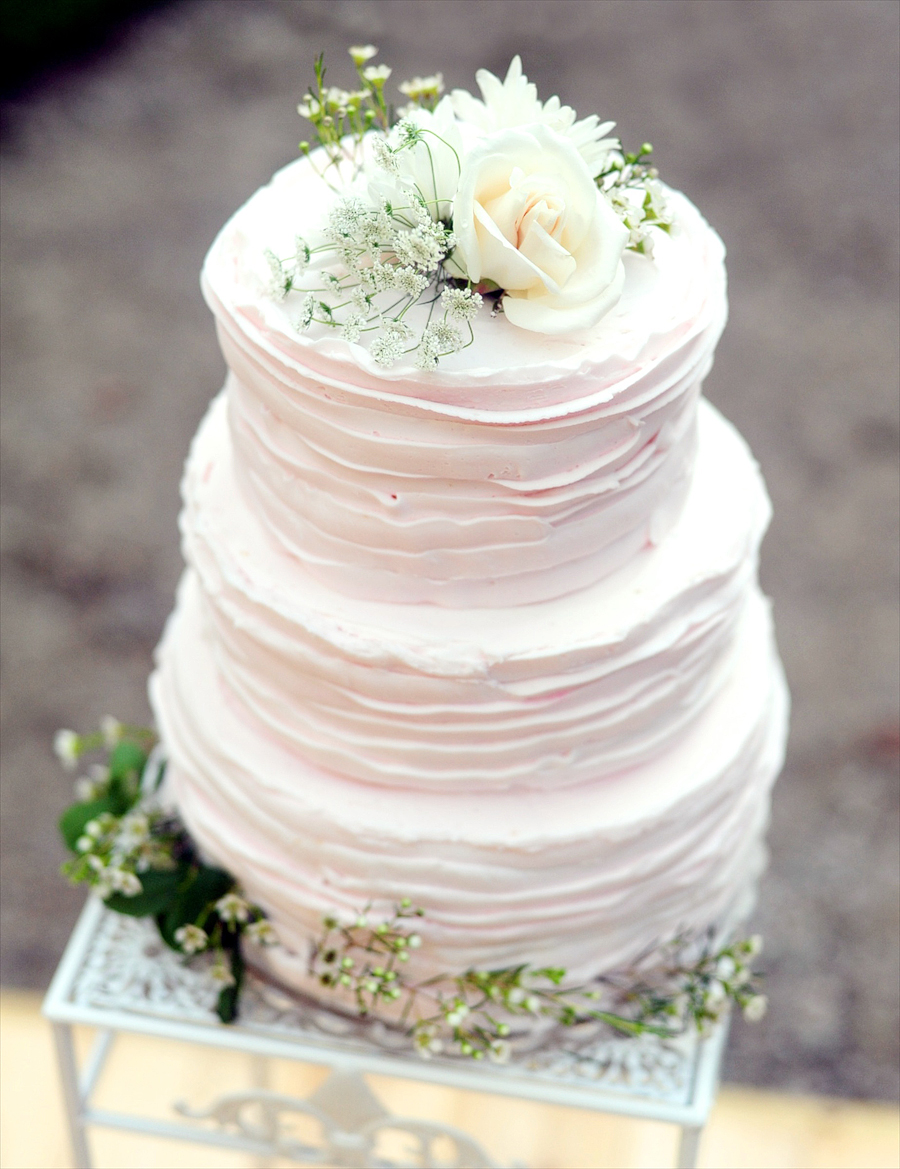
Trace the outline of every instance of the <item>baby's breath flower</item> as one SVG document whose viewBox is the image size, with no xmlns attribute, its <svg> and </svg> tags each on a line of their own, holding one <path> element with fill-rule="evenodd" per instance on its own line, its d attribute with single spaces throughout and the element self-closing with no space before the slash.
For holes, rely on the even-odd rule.
<svg viewBox="0 0 900 1169">
<path fill-rule="evenodd" d="M 223 988 L 234 985 L 235 980 L 233 975 L 225 963 L 224 958 L 220 957 L 216 961 L 210 970 L 210 976 L 213 982 Z"/>
<path fill-rule="evenodd" d="M 750 1022 L 756 1022 L 762 1019 L 767 1012 L 768 1006 L 768 997 L 762 993 L 751 997 L 743 1006 L 743 1013 L 746 1020 Z"/>
<path fill-rule="evenodd" d="M 366 323 L 365 317 L 358 313 L 353 313 L 346 317 L 341 327 L 341 335 L 347 342 L 354 343 L 359 340 L 362 330 Z"/>
<path fill-rule="evenodd" d="M 270 249 L 266 249 L 264 254 L 270 270 L 269 294 L 278 301 L 284 300 L 290 287 L 290 283 L 286 275 L 282 262 Z"/>
<path fill-rule="evenodd" d="M 414 101 L 420 101 L 424 99 L 436 99 L 444 89 L 443 76 L 441 72 L 425 77 L 416 76 L 409 80 L 399 83 L 399 91 Z"/>
<path fill-rule="evenodd" d="M 372 142 L 373 155 L 376 165 L 391 175 L 399 176 L 401 172 L 397 157 L 384 138 L 380 136 L 375 136 Z"/>
<path fill-rule="evenodd" d="M 122 723 L 111 715 L 106 715 L 101 718 L 100 723 L 100 727 L 104 742 L 107 748 L 111 749 L 120 741 L 124 728 Z"/>
<path fill-rule="evenodd" d="M 351 302 L 358 311 L 365 313 L 370 306 L 370 299 L 365 290 L 361 285 L 357 285 L 351 292 Z"/>
<path fill-rule="evenodd" d="M 362 46 L 352 46 L 347 50 L 355 65 L 359 66 L 363 64 L 368 60 L 377 55 L 378 51 L 377 47 L 370 44 Z"/>
<path fill-rule="evenodd" d="M 509 1062 L 512 1050 L 510 1043 L 502 1039 L 497 1039 L 492 1041 L 488 1049 L 488 1058 L 493 1062 L 497 1064 L 505 1064 Z"/>
<path fill-rule="evenodd" d="M 437 356 L 446 352 L 457 352 L 462 346 L 463 342 L 460 333 L 449 323 L 445 321 L 435 321 L 427 326 L 422 335 L 421 346 Z"/>
<path fill-rule="evenodd" d="M 316 297 L 311 293 L 307 293 L 301 305 L 300 314 L 296 324 L 297 329 L 302 331 L 308 328 L 314 317 L 317 305 Z"/>
<path fill-rule="evenodd" d="M 372 359 L 378 364 L 388 368 L 394 365 L 403 353 L 403 343 L 395 334 L 383 333 L 372 341 L 371 350 Z"/>
<path fill-rule="evenodd" d="M 441 299 L 445 311 L 450 319 L 461 321 L 472 321 L 477 314 L 483 303 L 481 295 L 468 288 L 461 288 L 445 287 L 442 292 Z"/>
<path fill-rule="evenodd" d="M 729 981 L 735 973 L 737 966 L 732 956 L 726 954 L 720 957 L 716 965 L 716 977 L 724 981 Z"/>
<path fill-rule="evenodd" d="M 186 924 L 175 930 L 174 938 L 185 954 L 197 953 L 205 949 L 208 943 L 208 936 L 203 929 L 194 924 Z"/>
<path fill-rule="evenodd" d="M 140 880 L 134 873 L 124 869 L 112 869 L 107 876 L 113 889 L 127 897 L 134 897 L 144 890 Z"/>
<path fill-rule="evenodd" d="M 99 788 L 98 784 L 88 777 L 81 777 L 76 781 L 74 786 L 76 797 L 80 802 L 89 802 L 97 798 L 99 792 Z"/>
<path fill-rule="evenodd" d="M 94 840 L 90 837 L 86 835 L 81 835 L 76 842 L 76 850 L 82 853 L 89 852 L 94 846 Z"/>
<path fill-rule="evenodd" d="M 237 893 L 232 892 L 226 894 L 215 903 L 215 908 L 222 920 L 231 924 L 248 921 L 250 912 L 249 903 Z"/>
<path fill-rule="evenodd" d="M 380 65 L 368 66 L 362 71 L 362 75 L 365 80 L 377 87 L 382 87 L 391 75 L 392 69 L 386 65 L 382 64 Z"/>
<path fill-rule="evenodd" d="M 322 111 L 322 108 L 318 100 L 311 96 L 304 97 L 298 105 L 297 110 L 301 117 L 311 120 L 319 116 Z"/>
<path fill-rule="evenodd" d="M 118 847 L 125 851 L 130 851 L 139 847 L 150 839 L 150 825 L 148 817 L 144 812 L 130 812 L 121 820 L 116 841 Z"/>
<path fill-rule="evenodd" d="M 81 752 L 81 737 L 75 732 L 68 729 L 62 729 L 56 732 L 53 742 L 54 753 L 66 769 L 73 770 L 77 763 Z"/>
</svg>

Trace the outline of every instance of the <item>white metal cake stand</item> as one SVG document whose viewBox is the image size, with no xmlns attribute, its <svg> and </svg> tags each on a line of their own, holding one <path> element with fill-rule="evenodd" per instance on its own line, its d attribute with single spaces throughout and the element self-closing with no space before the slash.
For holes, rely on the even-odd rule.
<svg viewBox="0 0 900 1169">
<path fill-rule="evenodd" d="M 301 1165 L 328 1165 L 358 1169 L 369 1166 L 480 1169 L 497 1163 L 467 1134 L 444 1125 L 390 1115 L 365 1084 L 363 1074 L 372 1073 L 673 1124 L 681 1128 L 677 1165 L 683 1169 L 695 1166 L 701 1133 L 714 1099 L 727 1025 L 720 1025 L 709 1038 L 665 1042 L 651 1036 L 622 1039 L 573 1035 L 557 1045 L 517 1054 L 504 1067 L 442 1057 L 423 1062 L 400 1032 L 377 1022 L 364 1023 L 281 994 L 250 976 L 245 986 L 238 1023 L 221 1024 L 211 1009 L 217 992 L 202 964 L 189 967 L 160 941 L 151 922 L 113 914 L 93 897 L 84 908 L 42 1007 L 54 1030 L 75 1159 L 80 1169 L 92 1166 L 86 1129 L 101 1126 L 287 1159 Z M 330 1067 L 332 1076 L 307 1100 L 256 1088 L 219 1097 L 200 1112 L 173 1102 L 178 1120 L 167 1121 L 96 1108 L 91 1099 L 115 1038 L 122 1031 Z M 71 1030 L 76 1023 L 98 1029 L 92 1053 L 79 1070 Z M 387 1132 L 404 1134 L 408 1151 L 401 1160 L 379 1153 L 379 1136 Z M 291 1127 L 298 1115 L 319 1122 L 317 1142 L 299 1141 Z"/>
</svg>

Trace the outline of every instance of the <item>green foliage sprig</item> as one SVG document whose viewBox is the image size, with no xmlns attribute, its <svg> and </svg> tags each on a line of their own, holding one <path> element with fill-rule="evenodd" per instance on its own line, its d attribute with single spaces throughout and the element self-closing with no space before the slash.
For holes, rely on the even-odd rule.
<svg viewBox="0 0 900 1169">
<path fill-rule="evenodd" d="M 66 767 L 75 767 L 85 754 L 106 748 L 107 762 L 93 764 L 88 775 L 76 781 L 77 801 L 64 811 L 58 824 L 64 841 L 73 856 L 62 865 L 62 872 L 73 884 L 89 884 L 111 910 L 135 917 L 153 916 L 164 944 L 187 958 L 202 952 L 211 956 L 210 976 L 219 989 L 216 1011 L 224 1023 L 236 1018 L 245 971 L 241 942 L 244 935 L 263 943 L 274 941 L 274 934 L 261 909 L 247 901 L 229 872 L 204 863 L 183 825 L 157 802 L 157 793 L 165 767 L 151 755 L 156 736 L 149 728 L 127 726 L 107 718 L 99 732 L 82 736 L 68 730 L 56 734 L 55 750 Z"/>
<path fill-rule="evenodd" d="M 509 1038 L 518 1017 L 547 1018 L 566 1027 L 599 1021 L 623 1036 L 650 1034 L 670 1040 L 692 1029 L 705 1034 L 731 1004 L 739 1005 L 748 1019 L 761 1019 L 767 1005 L 749 963 L 762 947 L 758 935 L 720 947 L 707 940 L 679 938 L 658 950 L 646 972 L 634 969 L 583 986 L 565 987 L 565 968 L 522 965 L 488 971 L 469 971 L 457 976 L 441 975 L 421 981 L 409 980 L 405 966 L 423 939 L 414 927 L 425 912 L 406 899 L 394 906 L 392 915 L 373 925 L 370 907 L 343 924 L 333 914 L 323 918 L 323 933 L 311 949 L 310 970 L 322 986 L 351 997 L 358 1013 L 366 1017 L 383 1004 L 393 1008 L 400 1025 L 407 1028 L 420 1055 L 427 1059 L 441 1052 L 504 1063 L 512 1054 Z"/>
</svg>

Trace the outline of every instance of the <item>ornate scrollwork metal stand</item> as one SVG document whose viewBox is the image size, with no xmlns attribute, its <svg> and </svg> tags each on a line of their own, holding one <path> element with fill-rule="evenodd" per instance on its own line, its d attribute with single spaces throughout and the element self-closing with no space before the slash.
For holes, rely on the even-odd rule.
<svg viewBox="0 0 900 1169">
<path fill-rule="evenodd" d="M 160 942 L 151 923 L 110 913 L 95 899 L 84 910 L 45 999 L 44 1014 L 53 1024 L 76 1164 L 87 1169 L 92 1165 L 86 1132 L 89 1126 L 104 1126 L 285 1158 L 301 1165 L 332 1165 L 354 1169 L 377 1166 L 386 1169 L 485 1169 L 496 1164 L 471 1137 L 448 1126 L 390 1115 L 367 1086 L 362 1075 L 373 1073 L 671 1123 L 681 1127 L 678 1169 L 694 1167 L 700 1135 L 714 1098 L 726 1027 L 704 1040 L 615 1039 L 594 1029 L 557 1036 L 543 1048 L 516 1052 L 510 1064 L 498 1067 L 440 1058 L 422 1062 L 399 1031 L 377 1022 L 362 1022 L 289 997 L 251 977 L 242 997 L 240 1022 L 225 1027 L 213 1013 L 216 989 L 201 965 L 187 966 Z M 172 1108 L 181 1119 L 169 1121 L 111 1112 L 94 1106 L 92 1096 L 115 1036 L 122 1032 L 144 1033 L 186 1042 L 330 1066 L 332 1077 L 306 1101 L 260 1089 L 228 1094 L 198 1111 L 176 1102 Z M 72 1032 L 75 1023 L 99 1029 L 94 1049 L 81 1070 L 76 1063 Z M 402 1154 L 388 1139 L 402 1133 Z"/>
</svg>

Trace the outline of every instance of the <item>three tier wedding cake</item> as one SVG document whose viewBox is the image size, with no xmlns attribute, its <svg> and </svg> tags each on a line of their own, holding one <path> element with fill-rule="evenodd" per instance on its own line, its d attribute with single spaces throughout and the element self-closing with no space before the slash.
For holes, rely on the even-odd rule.
<svg viewBox="0 0 900 1169">
<path fill-rule="evenodd" d="M 763 862 L 770 787 L 782 763 L 787 704 L 767 603 L 757 587 L 757 556 L 770 508 L 756 464 L 736 431 L 699 395 L 727 314 L 722 243 L 689 201 L 660 184 L 644 153 L 626 156 L 607 125 L 537 96 L 515 61 L 505 81 L 481 73 L 482 101 L 459 91 L 439 101 L 439 77 L 407 84 L 411 104 L 398 122 L 387 114 L 385 75 L 366 47 L 352 50 L 361 82 L 357 93 L 315 88 L 303 106 L 322 143 L 278 174 L 227 223 L 206 258 L 202 288 L 215 317 L 229 375 L 195 438 L 184 478 L 183 543 L 187 565 L 150 689 L 168 765 L 165 791 L 197 843 L 267 913 L 279 941 L 267 958 L 282 983 L 320 996 L 332 993 L 308 955 L 324 914 L 334 925 L 386 921 L 398 904 L 425 910 L 403 960 L 416 979 L 529 965 L 563 970 L 562 982 L 590 983 L 677 937 L 727 936 L 747 914 Z"/>
</svg>

